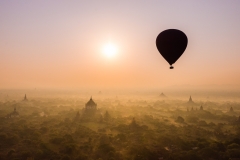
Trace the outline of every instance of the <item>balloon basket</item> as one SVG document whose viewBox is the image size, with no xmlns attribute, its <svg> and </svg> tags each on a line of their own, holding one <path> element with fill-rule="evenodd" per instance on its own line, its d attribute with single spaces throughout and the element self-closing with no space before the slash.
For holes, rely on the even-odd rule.
<svg viewBox="0 0 240 160">
<path fill-rule="evenodd" d="M 174 67 L 172 66 L 170 66 L 170 69 L 174 69 Z"/>
</svg>

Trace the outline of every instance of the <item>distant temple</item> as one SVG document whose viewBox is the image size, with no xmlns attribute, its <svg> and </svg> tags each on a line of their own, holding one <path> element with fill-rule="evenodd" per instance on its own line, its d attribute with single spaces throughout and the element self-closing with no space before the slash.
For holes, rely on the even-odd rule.
<svg viewBox="0 0 240 160">
<path fill-rule="evenodd" d="M 165 98 L 167 96 L 163 93 L 162 93 L 158 96 Z"/>
<path fill-rule="evenodd" d="M 200 106 L 200 110 L 203 110 L 203 108 L 204 107 Z"/>
<path fill-rule="evenodd" d="M 91 121 L 95 119 L 98 114 L 96 113 L 98 113 L 97 110 L 97 104 L 93 101 L 92 96 L 89 101 L 85 104 L 85 108 L 83 108 L 81 116 L 80 113 L 77 113 L 75 120 L 76 119 L 77 121 L 78 117 L 81 117 L 78 119 L 81 119 L 83 121 Z"/>
<path fill-rule="evenodd" d="M 25 95 L 23 101 L 28 101 L 26 94 Z"/>
<path fill-rule="evenodd" d="M 92 96 L 89 101 L 85 104 L 85 109 L 87 112 L 90 111 L 96 111 L 97 109 L 97 104 L 93 101 Z"/>
<path fill-rule="evenodd" d="M 12 118 L 19 117 L 19 113 L 16 111 L 16 107 L 14 107 L 14 111 L 6 116 L 6 118 Z"/>
<path fill-rule="evenodd" d="M 190 104 L 195 104 L 194 101 L 193 101 L 191 96 L 190 95 L 189 101 L 186 103 L 188 104 L 192 105 Z"/>
<path fill-rule="evenodd" d="M 191 103 L 193 102 L 191 96 L 190 97 L 188 102 Z"/>
<path fill-rule="evenodd" d="M 233 108 L 231 107 L 229 111 L 230 112 L 234 112 Z"/>
<path fill-rule="evenodd" d="M 74 121 L 76 121 L 80 119 L 80 115 L 79 111 L 78 111 L 74 119 Z"/>
</svg>

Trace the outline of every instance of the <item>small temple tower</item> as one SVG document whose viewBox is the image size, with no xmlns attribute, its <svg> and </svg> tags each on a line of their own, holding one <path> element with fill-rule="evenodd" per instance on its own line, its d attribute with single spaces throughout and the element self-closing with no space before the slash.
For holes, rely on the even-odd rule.
<svg viewBox="0 0 240 160">
<path fill-rule="evenodd" d="M 14 111 L 7 115 L 6 118 L 14 118 L 19 117 L 19 114 L 17 110 L 16 111 L 16 107 L 14 107 Z"/>
<path fill-rule="evenodd" d="M 26 94 L 25 95 L 23 101 L 28 101 Z"/>
<path fill-rule="evenodd" d="M 186 103 L 189 105 L 195 105 L 194 101 L 193 101 L 191 96 L 190 95 L 189 101 Z"/>
<path fill-rule="evenodd" d="M 190 97 L 188 102 L 191 103 L 193 102 L 191 96 Z"/>
<path fill-rule="evenodd" d="M 231 107 L 229 111 L 230 112 L 234 112 L 233 108 Z"/>
<path fill-rule="evenodd" d="M 203 110 L 203 108 L 204 107 L 200 106 L 200 110 Z"/>
<path fill-rule="evenodd" d="M 74 119 L 74 121 L 76 121 L 80 119 L 80 115 L 79 111 L 78 111 Z"/>
</svg>

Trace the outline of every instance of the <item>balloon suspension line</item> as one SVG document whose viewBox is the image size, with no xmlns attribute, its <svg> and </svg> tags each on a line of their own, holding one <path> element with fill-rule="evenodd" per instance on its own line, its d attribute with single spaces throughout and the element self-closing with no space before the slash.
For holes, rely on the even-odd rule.
<svg viewBox="0 0 240 160">
<path fill-rule="evenodd" d="M 170 64 L 170 69 L 174 69 L 175 68 L 171 65 Z"/>
</svg>

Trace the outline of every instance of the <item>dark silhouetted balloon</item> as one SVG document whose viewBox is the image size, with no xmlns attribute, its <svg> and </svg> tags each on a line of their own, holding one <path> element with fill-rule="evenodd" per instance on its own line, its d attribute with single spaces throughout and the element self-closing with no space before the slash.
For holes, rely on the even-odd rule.
<svg viewBox="0 0 240 160">
<path fill-rule="evenodd" d="M 160 53 L 164 58 L 170 65 L 170 69 L 174 69 L 173 68 L 172 64 L 174 64 L 184 52 L 187 46 L 188 41 L 187 37 L 182 31 L 175 29 L 167 29 L 169 30 L 165 30 L 158 35 L 156 40 L 156 44 L 157 48 Z"/>
</svg>

